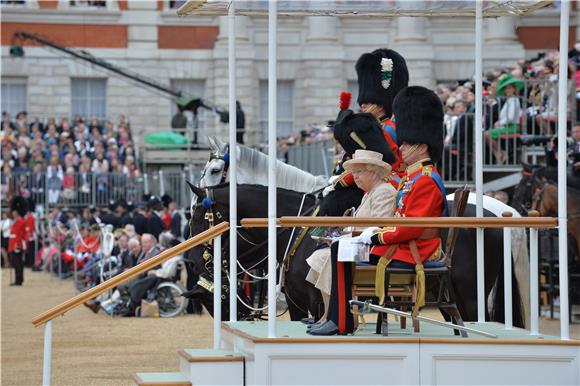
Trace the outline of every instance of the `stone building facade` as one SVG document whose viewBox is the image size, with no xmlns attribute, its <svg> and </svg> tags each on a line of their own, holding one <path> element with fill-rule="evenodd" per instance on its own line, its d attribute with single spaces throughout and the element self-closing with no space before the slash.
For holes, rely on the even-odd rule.
<svg viewBox="0 0 580 386">
<path fill-rule="evenodd" d="M 97 6 L 83 6 L 82 2 L 58 1 L 24 1 L 17 5 L 2 5 L 2 85 L 23 84 L 25 88 L 24 107 L 32 117 L 70 116 L 80 111 L 72 111 L 80 104 L 90 111 L 92 102 L 90 94 L 79 80 L 96 78 L 105 86 L 102 115 L 115 121 L 121 113 L 129 118 L 139 140 L 144 133 L 168 128 L 174 108 L 170 99 L 100 69 L 50 50 L 25 42 L 23 57 L 11 57 L 12 33 L 19 30 L 37 33 L 67 47 L 87 50 L 93 55 L 167 85 L 201 95 L 210 105 L 227 108 L 228 87 L 227 68 L 227 20 L 223 17 L 177 17 L 170 1 L 108 0 Z M 365 19 L 354 17 L 327 17 L 312 16 L 300 18 L 280 18 L 278 31 L 279 121 L 280 134 L 301 130 L 306 124 L 323 122 L 335 118 L 340 90 L 356 91 L 356 74 L 353 66 L 360 54 L 381 47 L 394 48 L 407 59 L 412 84 L 434 86 L 439 82 L 473 77 L 474 67 L 474 20 L 462 18 L 407 18 Z M 246 113 L 247 141 L 253 143 L 262 142 L 267 112 L 267 18 L 237 17 L 237 95 Z M 526 18 L 508 17 L 486 20 L 484 26 L 484 68 L 512 64 L 522 58 L 535 56 L 538 51 L 557 48 L 559 12 L 549 8 Z M 206 132 L 226 137 L 227 125 L 220 124 L 216 115 L 207 112 L 201 120 Z M 571 44 L 578 39 L 580 12 L 573 10 L 571 22 Z M 78 87 L 89 96 L 80 102 L 74 90 Z"/>
</svg>

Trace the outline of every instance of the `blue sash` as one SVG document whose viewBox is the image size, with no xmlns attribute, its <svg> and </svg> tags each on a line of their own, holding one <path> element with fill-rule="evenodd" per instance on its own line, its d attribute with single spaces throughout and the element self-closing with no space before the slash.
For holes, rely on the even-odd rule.
<svg viewBox="0 0 580 386">
<path fill-rule="evenodd" d="M 396 130 L 391 126 L 387 124 L 387 125 L 384 126 L 384 129 L 389 135 L 395 143 L 397 143 L 397 139 Z"/>
</svg>

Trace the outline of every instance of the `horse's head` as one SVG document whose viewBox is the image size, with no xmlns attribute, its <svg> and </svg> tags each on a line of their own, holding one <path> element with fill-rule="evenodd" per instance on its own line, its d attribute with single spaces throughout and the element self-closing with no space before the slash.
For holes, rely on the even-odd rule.
<svg viewBox="0 0 580 386">
<path fill-rule="evenodd" d="M 532 206 L 533 198 L 537 190 L 541 180 L 539 178 L 536 173 L 537 169 L 530 165 L 525 163 L 523 163 L 522 177 L 518 185 L 516 186 L 512 200 L 511 206 L 517 210 L 520 214 L 525 216 Z"/>
<path fill-rule="evenodd" d="M 203 188 L 217 185 L 226 181 L 229 164 L 229 145 L 220 141 L 213 137 L 209 137 L 209 141 L 211 152 L 208 160 L 204 168 L 198 185 Z"/>
<path fill-rule="evenodd" d="M 538 185 L 535 193 L 532 200 L 531 210 L 537 210 L 541 216 L 557 216 L 558 211 L 557 194 L 557 186 L 553 183 L 549 181 L 545 178 L 538 181 Z"/>
</svg>

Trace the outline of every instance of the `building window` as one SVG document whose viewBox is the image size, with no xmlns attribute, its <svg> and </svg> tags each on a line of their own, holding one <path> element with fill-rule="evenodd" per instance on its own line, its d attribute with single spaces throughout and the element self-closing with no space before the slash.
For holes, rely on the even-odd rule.
<svg viewBox="0 0 580 386">
<path fill-rule="evenodd" d="M 95 116 L 101 120 L 106 119 L 106 79 L 86 78 L 71 78 L 71 89 L 72 107 L 71 112 L 73 116 L 79 115 L 85 119 L 90 119 L 90 117 Z"/>
<path fill-rule="evenodd" d="M 85 8 L 106 8 L 107 6 L 107 1 L 105 0 L 98 1 L 82 0 L 72 0 L 69 2 L 70 6 L 70 7 Z"/>
<path fill-rule="evenodd" d="M 277 87 L 277 136 L 287 136 L 294 131 L 293 116 L 294 118 L 293 101 L 294 82 L 290 80 L 278 80 Z M 264 141 L 268 136 L 268 80 L 260 80 L 259 88 L 260 98 L 260 118 L 259 122 L 261 131 L 263 135 Z"/>
<path fill-rule="evenodd" d="M 205 80 L 201 79 L 171 79 L 170 85 L 172 90 L 181 92 L 183 96 L 188 96 L 202 98 L 203 100 L 205 93 Z M 207 110 L 203 108 L 199 108 L 197 112 L 197 117 L 190 111 L 186 111 L 184 114 L 186 115 L 188 123 L 188 128 L 205 128 Z M 177 111 L 177 107 L 175 103 L 171 103 L 171 116 L 173 117 Z"/>
<path fill-rule="evenodd" d="M 26 6 L 26 1 L 24 0 L 0 0 L 0 6 L 3 7 L 21 7 Z"/>
<path fill-rule="evenodd" d="M 26 78 L 5 78 L 3 77 L 1 81 L 1 106 L 2 112 L 8 112 L 11 118 L 13 118 L 20 112 L 27 110 L 27 87 Z"/>
</svg>

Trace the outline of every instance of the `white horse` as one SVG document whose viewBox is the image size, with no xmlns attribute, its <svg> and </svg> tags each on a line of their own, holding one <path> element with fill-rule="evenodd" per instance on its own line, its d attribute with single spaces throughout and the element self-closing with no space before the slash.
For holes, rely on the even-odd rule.
<svg viewBox="0 0 580 386">
<path fill-rule="evenodd" d="M 237 171 L 237 184 L 243 184 L 268 185 L 268 155 L 245 146 L 237 144 L 236 149 Z M 277 187 L 304 193 L 313 193 L 329 185 L 325 176 L 316 176 L 278 160 L 276 166 Z M 231 154 L 229 150 L 229 144 L 222 142 L 218 139 L 210 137 L 209 142 L 211 150 L 211 155 L 203 170 L 198 186 L 204 188 L 217 185 L 223 182 L 229 181 L 228 167 Z"/>
</svg>

